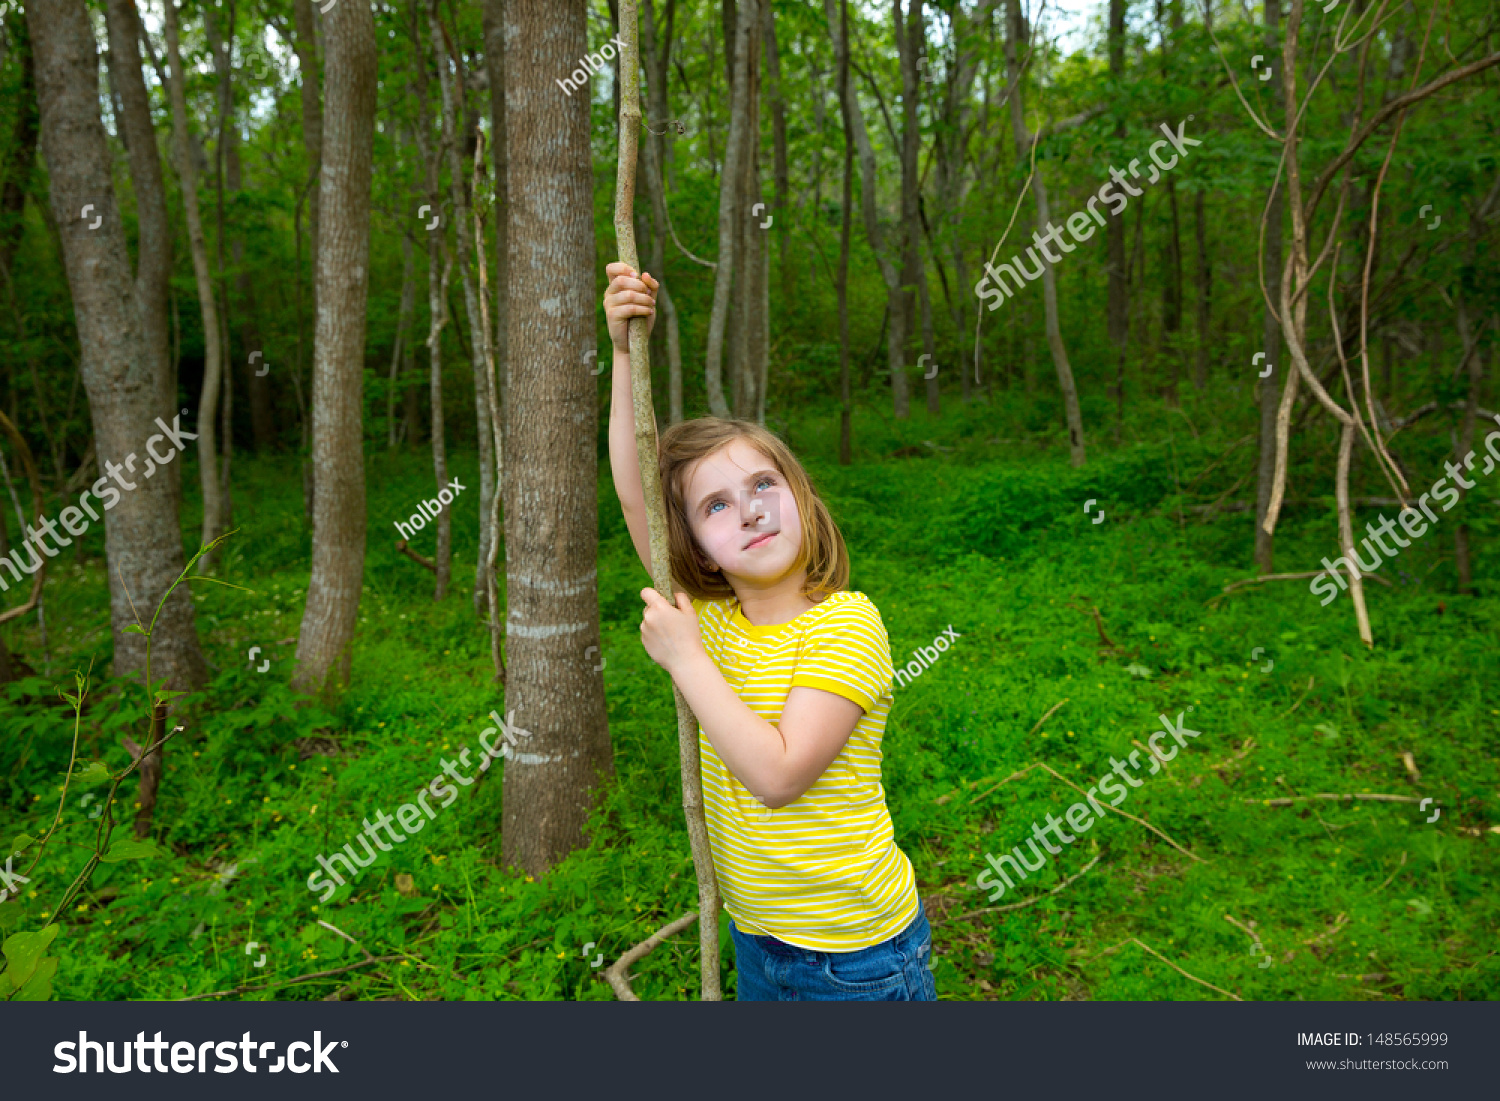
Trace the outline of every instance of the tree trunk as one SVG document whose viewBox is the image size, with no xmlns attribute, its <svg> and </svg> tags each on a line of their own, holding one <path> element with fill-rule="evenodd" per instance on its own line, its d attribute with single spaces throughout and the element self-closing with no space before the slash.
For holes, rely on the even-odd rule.
<svg viewBox="0 0 1500 1101">
<path fill-rule="evenodd" d="M 200 484 L 203 500 L 201 544 L 208 545 L 223 532 L 223 503 L 218 468 L 216 420 L 223 372 L 218 314 L 199 205 L 197 168 L 192 152 L 176 9 L 171 3 L 163 6 L 169 71 L 168 77 L 178 173 L 180 180 L 204 338 L 205 366 L 198 413 Z M 216 549 L 198 559 L 197 568 L 200 575 L 213 569 L 219 556 Z"/>
<path fill-rule="evenodd" d="M 593 198 L 588 97 L 537 93 L 535 72 L 564 71 L 588 50 L 584 0 L 508 0 L 504 14 L 507 51 L 527 64 L 506 66 L 507 133 L 510 144 L 510 381 L 505 410 L 507 447 L 528 460 L 516 463 L 503 484 L 508 591 L 506 717 L 531 732 L 523 752 L 510 754 L 504 772 L 502 861 L 538 876 L 582 844 L 595 786 L 614 771 L 601 678 L 594 673 L 588 647 L 598 645 L 596 385 L 590 372 L 579 369 L 577 350 L 593 344 L 596 306 Z M 557 302 L 556 310 L 537 310 L 536 301 Z"/>
<path fill-rule="evenodd" d="M 908 391 L 903 358 L 906 338 L 900 307 L 901 273 L 891 255 L 899 253 L 900 241 L 888 241 L 879 224 L 876 203 L 877 188 L 875 159 L 857 96 L 851 83 L 846 82 L 845 107 L 860 165 L 862 216 L 868 241 L 878 263 L 887 291 L 886 309 L 882 327 L 887 353 L 887 367 L 891 380 L 894 409 L 898 417 L 906 417 L 909 406 Z M 837 0 L 824 0 L 824 10 L 836 51 L 849 48 L 839 27 L 835 6 Z"/>
<path fill-rule="evenodd" d="M 293 46 L 298 58 L 303 145 L 309 168 L 309 179 L 313 181 L 309 197 L 309 223 L 310 253 L 315 272 L 320 234 L 320 200 L 323 117 L 319 84 L 319 68 L 312 0 L 292 0 L 295 25 Z M 313 290 L 315 313 L 317 288 L 315 277 Z"/>
<path fill-rule="evenodd" d="M 236 230 L 229 241 L 233 264 L 236 305 L 232 327 L 226 318 L 225 330 L 237 329 L 246 389 L 250 403 L 252 435 L 257 454 L 272 452 L 276 440 L 269 372 L 259 329 L 253 282 L 245 264 L 245 242 L 243 233 Z M 232 88 L 232 52 L 236 6 L 232 3 L 227 10 L 228 38 L 219 35 L 216 16 L 205 9 L 205 25 L 208 30 L 218 76 L 221 111 L 219 150 L 223 160 L 223 186 L 220 190 L 220 236 L 221 270 L 224 239 L 223 212 L 224 191 L 235 197 L 243 189 L 239 133 L 233 117 Z M 231 422 L 233 365 L 226 370 L 224 448 L 224 478 L 227 525 L 231 524 L 232 506 L 229 472 L 232 454 Z M 225 364 L 233 364 L 226 339 Z M 226 287 L 223 300 L 229 301 Z"/>
<path fill-rule="evenodd" d="M 793 302 L 792 274 L 789 266 L 787 245 L 790 226 L 790 212 L 787 202 L 789 179 L 785 98 L 782 81 L 773 5 L 767 3 L 764 19 L 766 66 L 772 120 L 774 181 L 776 228 L 782 303 Z"/>
<path fill-rule="evenodd" d="M 1124 378 L 1129 332 L 1129 309 L 1126 246 L 1126 225 L 1123 217 L 1109 217 L 1106 222 L 1106 268 L 1108 277 L 1107 326 L 1108 339 L 1113 346 L 1115 359 L 1116 435 L 1117 441 L 1123 429 Z M 1108 19 L 1108 50 L 1111 81 L 1117 95 L 1123 90 L 1125 62 L 1125 22 L 1129 0 L 1109 0 Z M 1126 133 L 1124 118 L 1117 115 L 1114 130 L 1115 141 L 1123 143 Z"/>
<path fill-rule="evenodd" d="M 483 0 L 483 15 L 486 63 L 491 98 L 492 148 L 495 175 L 496 275 L 493 339 L 496 397 L 500 408 L 504 409 L 508 391 L 509 324 L 508 315 L 509 209 L 508 174 L 508 140 L 506 122 L 504 20 L 505 0 Z M 503 435 L 500 452 L 496 460 L 497 468 L 503 469 Z"/>
<path fill-rule="evenodd" d="M 733 50 L 733 77 L 730 106 L 730 126 L 720 184 L 718 220 L 718 254 L 705 360 L 705 384 L 711 414 L 718 417 L 730 417 L 730 407 L 724 395 L 723 362 L 725 331 L 737 263 L 736 246 L 737 232 L 746 213 L 739 209 L 739 192 L 743 171 L 742 163 L 746 129 L 755 123 L 749 116 L 749 95 L 750 29 L 757 24 L 761 0 L 743 0 L 744 6 L 736 21 L 735 35 L 730 44 Z"/>
<path fill-rule="evenodd" d="M 1254 557 L 1257 568 L 1263 574 L 1274 572 L 1274 535 L 1265 529 L 1274 485 L 1276 458 L 1276 428 L 1281 388 L 1296 386 L 1296 370 L 1283 375 L 1282 338 L 1280 324 L 1269 306 L 1263 312 L 1262 335 L 1263 359 L 1257 373 L 1270 369 L 1270 375 L 1256 381 L 1259 409 L 1259 444 Z M 1283 259 L 1283 186 L 1276 185 L 1267 208 L 1263 266 L 1266 290 L 1271 302 L 1279 302 Z M 1265 0 L 1265 46 L 1268 57 L 1280 57 L 1280 0 Z M 1281 80 L 1271 80 L 1266 91 L 1270 98 L 1269 115 L 1275 119 L 1282 106 Z"/>
<path fill-rule="evenodd" d="M 653 0 L 644 0 L 640 31 L 643 62 L 647 75 L 649 124 L 646 132 L 644 165 L 651 208 L 650 272 L 660 283 L 657 299 L 661 309 L 669 375 L 669 424 L 683 420 L 682 371 L 679 316 L 665 274 L 665 240 L 668 233 L 667 225 L 665 166 L 667 119 L 670 111 L 668 97 L 669 67 L 676 0 L 667 0 L 662 39 L 658 47 Z"/>
<path fill-rule="evenodd" d="M 837 93 L 840 106 L 844 144 L 843 174 L 842 178 L 840 251 L 837 284 L 839 337 L 840 345 L 840 397 L 841 401 L 839 463 L 846 466 L 852 464 L 852 413 L 848 292 L 848 276 L 852 222 L 852 189 L 854 141 L 850 111 L 848 28 L 848 0 L 840 0 L 838 30 L 834 36 L 837 70 Z"/>
<path fill-rule="evenodd" d="M 903 265 L 899 301 L 902 334 L 910 335 L 915 327 L 919 280 L 924 279 L 921 248 L 919 155 L 921 139 L 918 110 L 922 84 L 916 60 L 926 52 L 923 0 L 907 0 L 908 12 L 903 20 L 901 0 L 893 0 L 893 23 L 902 80 L 901 187 L 901 244 Z M 937 378 L 926 380 L 926 400 L 929 413 L 937 414 Z M 904 390 L 907 355 L 903 346 L 900 358 L 903 369 L 901 376 Z M 904 400 L 898 403 L 897 416 L 906 416 Z M 924 353 L 930 349 L 924 330 Z M 926 318 L 926 329 L 930 331 L 930 309 Z"/>
<path fill-rule="evenodd" d="M 460 142 L 467 128 L 458 113 L 448 65 L 450 60 L 439 18 L 437 0 L 428 0 L 429 31 L 438 70 L 442 109 L 442 131 L 450 175 L 450 196 L 455 226 L 456 254 L 469 326 L 471 363 L 474 385 L 479 466 L 479 542 L 473 588 L 473 606 L 478 615 L 488 614 L 486 566 L 493 534 L 487 521 L 496 490 L 496 460 L 491 433 L 486 429 L 490 419 L 490 379 L 486 365 L 490 360 L 490 338 L 482 323 L 471 244 L 472 218 Z"/>
<path fill-rule="evenodd" d="M 57 224 L 79 337 L 81 377 L 88 396 L 100 470 L 123 490 L 113 509 L 104 509 L 115 675 L 136 677 L 145 667 L 146 639 L 124 628 L 137 622 L 136 609 L 154 609 L 184 567 L 177 505 L 166 478 L 146 477 L 138 464 L 148 445 L 162 445 L 159 434 L 145 438 L 159 413 L 161 358 L 149 351 L 112 182 L 112 160 L 98 108 L 98 57 L 87 9 L 68 0 L 29 0 L 25 8 L 34 50 L 42 145 L 48 171 L 52 212 Z M 191 691 L 205 684 L 208 672 L 196 635 L 192 604 L 186 585 L 179 585 L 166 602 L 152 632 L 152 677 L 164 676 L 170 689 Z M 90 203 L 101 224 L 93 230 L 78 212 Z"/>
<path fill-rule="evenodd" d="M 440 489 L 447 485 L 448 478 L 442 374 L 442 332 L 447 320 L 448 281 L 452 266 L 446 248 L 445 231 L 439 220 L 442 204 L 440 178 L 440 152 L 432 146 L 426 52 L 422 47 L 418 4 L 412 3 L 409 32 L 415 54 L 421 61 L 415 68 L 416 102 L 416 136 L 425 171 L 427 207 L 422 225 L 427 236 L 429 329 L 426 344 L 429 352 L 430 438 L 435 484 Z M 434 601 L 444 600 L 451 578 L 451 508 L 440 508 L 436 520 L 435 582 Z"/>
<path fill-rule="evenodd" d="M 1201 392 L 1206 390 L 1208 377 L 1212 276 L 1212 268 L 1208 253 L 1204 191 L 1200 188 L 1194 194 L 1195 233 L 1197 266 L 1197 343 L 1194 381 L 1196 389 Z"/>
<path fill-rule="evenodd" d="M 317 486 L 311 575 L 297 649 L 298 669 L 293 685 L 303 691 L 327 689 L 335 661 L 341 662 L 344 685 L 349 684 L 352 646 L 362 585 L 366 535 L 366 505 L 363 460 L 362 405 L 377 58 L 372 10 L 364 3 L 343 3 L 333 6 L 323 20 L 327 61 L 327 109 L 322 157 L 313 384 L 313 458 Z"/>
<path fill-rule="evenodd" d="M 414 307 L 415 293 L 414 268 L 414 250 L 410 232 L 402 232 L 402 283 L 399 302 L 397 325 L 390 369 L 387 402 L 388 448 L 393 451 L 397 445 L 397 419 L 395 413 L 397 390 L 411 388 L 401 377 L 403 359 L 412 359 L 406 353 L 407 335 Z"/>
<path fill-rule="evenodd" d="M 155 360 L 152 372 L 159 389 L 158 406 L 164 419 L 176 414 L 176 395 L 170 358 L 169 315 L 171 260 L 171 230 L 167 212 L 164 182 L 149 102 L 140 62 L 140 23 L 134 0 L 109 0 L 106 11 L 112 66 L 123 107 L 119 125 L 126 142 L 138 227 L 136 289 L 140 302 L 142 329 L 148 354 Z M 180 505 L 180 464 L 173 463 L 164 472 Z"/>
<path fill-rule="evenodd" d="M 1085 465 L 1086 453 L 1078 394 L 1060 329 L 1058 314 L 1055 274 L 1051 264 L 1041 263 L 1043 287 L 1046 337 L 1052 356 L 1063 400 L 1069 439 L 1071 465 L 1077 467 Z M 1018 157 L 1028 158 L 1033 137 L 1024 120 L 1024 102 L 1018 52 L 1026 34 L 1018 0 L 1006 0 L 1009 31 L 1006 42 L 1006 58 L 1008 81 L 1011 91 L 1009 106 L 1013 133 Z M 1037 234 L 1050 225 L 1050 209 L 1042 169 L 1038 164 L 1032 179 L 1032 188 L 1036 203 Z"/>
</svg>

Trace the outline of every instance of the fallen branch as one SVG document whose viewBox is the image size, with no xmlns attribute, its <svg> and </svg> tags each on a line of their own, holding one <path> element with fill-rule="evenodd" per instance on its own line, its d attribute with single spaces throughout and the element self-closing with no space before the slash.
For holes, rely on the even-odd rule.
<svg viewBox="0 0 1500 1101">
<path fill-rule="evenodd" d="M 435 562 L 421 555 L 410 548 L 406 540 L 402 539 L 396 542 L 395 549 L 415 562 L 431 571 L 436 572 Z"/>
<path fill-rule="evenodd" d="M 982 908 L 959 915 L 951 920 L 957 921 L 987 913 L 997 913 L 1017 910 L 1028 907 L 1061 892 L 1092 869 L 1101 858 L 1102 854 L 1096 856 L 1080 871 L 1068 877 L 1059 885 L 1046 893 L 1034 896 L 1018 903 Z"/>
<path fill-rule="evenodd" d="M 698 917 L 697 912 L 691 911 L 659 929 L 644 941 L 630 949 L 602 974 L 621 1001 L 640 1001 L 633 991 L 626 973 L 628 967 L 647 955 L 667 939 L 694 922 Z"/>
<path fill-rule="evenodd" d="M 1243 1001 L 1238 996 L 1203 980 L 1193 975 L 1142 942 L 1137 938 L 1131 937 L 1100 953 L 1091 959 L 1110 954 L 1127 944 L 1133 943 L 1162 961 L 1187 978 L 1226 996 L 1236 1001 Z"/>
<path fill-rule="evenodd" d="M 1260 799 L 1248 798 L 1242 801 L 1250 803 L 1260 803 L 1266 806 L 1288 806 L 1298 802 L 1320 799 L 1338 801 L 1360 800 L 1367 801 L 1403 803 L 1421 803 L 1421 799 L 1417 797 L 1391 794 L 1352 793 L 1343 794 L 1321 793 L 1316 795 L 1289 797 L 1280 797 L 1272 799 Z"/>
</svg>

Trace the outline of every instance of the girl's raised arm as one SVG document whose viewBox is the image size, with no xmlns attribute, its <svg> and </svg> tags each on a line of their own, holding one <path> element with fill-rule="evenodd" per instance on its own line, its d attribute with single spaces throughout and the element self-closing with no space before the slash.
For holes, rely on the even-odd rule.
<svg viewBox="0 0 1500 1101">
<path fill-rule="evenodd" d="M 634 316 L 646 316 L 648 336 L 654 321 L 654 303 L 658 282 L 647 273 L 636 274 L 623 263 L 615 262 L 605 268 L 610 281 L 604 297 L 606 317 L 613 348 L 610 416 L 609 421 L 609 451 L 613 481 L 626 523 L 639 558 L 649 575 L 651 571 L 649 537 L 636 443 L 629 353 L 628 320 Z"/>
</svg>

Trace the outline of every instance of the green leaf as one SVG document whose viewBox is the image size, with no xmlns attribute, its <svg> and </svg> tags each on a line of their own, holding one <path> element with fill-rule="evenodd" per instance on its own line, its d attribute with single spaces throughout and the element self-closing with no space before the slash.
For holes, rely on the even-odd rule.
<svg viewBox="0 0 1500 1101">
<path fill-rule="evenodd" d="M 112 775 L 108 768 L 102 761 L 92 760 L 80 771 L 76 773 L 73 778 L 74 783 L 85 786 L 90 786 L 110 781 Z"/>
<path fill-rule="evenodd" d="M 1125 667 L 1125 671 L 1133 676 L 1143 678 L 1149 678 L 1152 674 L 1152 670 L 1142 664 L 1133 662 Z"/>
<path fill-rule="evenodd" d="M 108 852 L 100 858 L 103 863 L 117 863 L 125 860 L 151 858 L 165 855 L 150 841 L 128 838 L 121 838 L 112 843 Z"/>
<path fill-rule="evenodd" d="M 17 924 L 21 918 L 21 903 L 17 900 L 9 900 L 0 904 L 0 930 L 9 928 Z M 1 997 L 4 992 L 0 992 Z"/>
<path fill-rule="evenodd" d="M 148 632 L 138 624 L 129 624 L 124 629 L 124 633 L 134 633 L 149 637 Z"/>
<path fill-rule="evenodd" d="M 30 979 L 46 949 L 59 932 L 60 927 L 55 924 L 50 924 L 38 932 L 20 932 L 13 934 L 4 941 L 2 951 L 9 964 L 8 975 L 13 986 L 20 988 Z"/>
<path fill-rule="evenodd" d="M 35 843 L 36 839 L 23 832 L 16 835 L 11 844 L 10 854 L 14 855 L 18 855 L 22 852 L 29 846 Z"/>
<path fill-rule="evenodd" d="M 0 971 L 0 999 L 7 999 L 14 988 L 10 979 L 8 970 Z"/>
<path fill-rule="evenodd" d="M 16 993 L 13 1000 L 18 1001 L 43 1001 L 50 1000 L 52 996 L 52 984 L 59 961 L 59 957 L 44 957 L 37 964 L 31 976 Z"/>
</svg>

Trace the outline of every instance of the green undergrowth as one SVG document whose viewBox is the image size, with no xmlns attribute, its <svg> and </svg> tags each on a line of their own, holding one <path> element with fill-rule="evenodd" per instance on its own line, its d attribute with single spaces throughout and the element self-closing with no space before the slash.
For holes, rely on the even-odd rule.
<svg viewBox="0 0 1500 1101">
<path fill-rule="evenodd" d="M 897 694 L 886 733 L 884 782 L 899 844 L 911 858 L 935 934 L 934 972 L 943 999 L 1497 998 L 1498 713 L 1493 486 L 1481 485 L 1463 507 L 1474 535 L 1477 596 L 1456 594 L 1451 559 L 1457 509 L 1395 561 L 1391 587 L 1368 586 L 1375 649 L 1359 643 L 1347 594 L 1324 608 L 1301 580 L 1222 589 L 1251 575 L 1249 513 L 1205 514 L 1253 462 L 1253 443 L 1212 469 L 1237 437 L 1184 417 L 1128 427 L 1119 447 L 1092 443 L 1088 465 L 1075 470 L 1020 401 L 1004 428 L 984 402 L 899 426 L 862 410 L 855 465 L 836 465 L 837 417 L 824 411 L 784 427 L 830 503 L 854 554 L 853 581 L 881 610 L 899 666 L 951 626 L 959 639 Z M 62 829 L 18 897 L 0 904 L 6 934 L 59 920 L 55 996 L 66 999 L 170 999 L 228 990 L 243 998 L 612 998 L 593 960 L 610 960 L 698 903 L 680 803 L 671 690 L 638 643 L 640 571 L 602 470 L 599 518 L 601 644 L 615 772 L 596 792 L 588 843 L 537 880 L 500 868 L 500 765 L 325 903 L 305 885 L 319 857 L 355 840 L 362 819 L 406 804 L 506 706 L 491 684 L 487 635 L 471 606 L 478 492 L 473 455 L 452 464 L 467 488 L 455 510 L 454 591 L 434 605 L 429 574 L 396 552 L 394 527 L 432 487 L 424 454 L 369 459 L 369 542 L 351 689 L 327 705 L 301 707 L 287 685 L 308 575 L 308 537 L 294 460 L 237 461 L 236 524 L 219 576 L 252 592 L 200 585 L 192 595 L 213 682 L 188 702 L 188 729 L 169 745 L 153 837 L 163 855 L 101 865 L 68 914 L 50 913 L 83 861 L 91 807 L 70 790 Z M 121 735 L 142 736 L 146 711 L 141 688 L 100 678 L 111 653 L 101 538 L 92 532 L 77 558 L 58 559 L 47 582 L 47 649 L 32 617 L 5 637 L 38 674 L 8 686 L 0 703 L 0 836 L 41 832 L 54 814 L 72 735 L 71 714 L 53 690 L 93 663 L 96 679 L 82 717 L 79 759 L 128 764 Z M 995 904 L 974 885 L 986 856 L 1023 844 L 1048 812 L 1060 818 L 1098 778 L 1180 712 L 1199 735 L 1119 806 L 1139 821 L 1108 814 Z M 1309 570 L 1335 546 L 1326 450 L 1307 447 L 1289 482 L 1299 492 L 1277 532 L 1277 569 Z M 697 935 L 689 929 L 633 967 L 635 991 L 647 1000 L 697 996 Z M 1391 795 L 1434 802 L 1302 800 L 1319 793 Z M 1406 459 L 1435 479 L 1442 440 Z M 733 994 L 733 951 L 721 919 L 723 985 Z M 1356 494 L 1389 492 L 1368 473 Z M 187 513 L 184 542 L 196 547 L 196 515 Z M 131 783 L 115 817 L 133 818 Z M 430 530 L 412 541 L 431 554 Z"/>
</svg>

